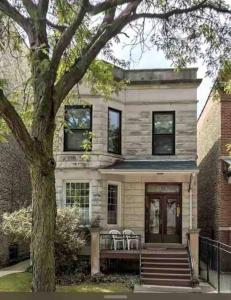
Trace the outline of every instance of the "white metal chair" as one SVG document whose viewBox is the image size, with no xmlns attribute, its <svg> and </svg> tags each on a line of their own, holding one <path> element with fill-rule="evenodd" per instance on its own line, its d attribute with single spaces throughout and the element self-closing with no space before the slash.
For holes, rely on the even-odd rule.
<svg viewBox="0 0 231 300">
<path fill-rule="evenodd" d="M 116 230 L 110 230 L 109 233 L 110 234 L 112 235 L 113 243 L 114 250 L 117 250 L 117 244 L 122 244 L 123 249 L 125 249 L 125 239 L 121 233 L 120 231 Z"/>
<path fill-rule="evenodd" d="M 129 250 L 130 250 L 133 243 L 137 244 L 136 245 L 136 249 L 140 248 L 139 247 L 139 239 L 132 230 L 128 229 L 124 229 L 126 230 L 123 230 L 123 234 L 126 238 L 128 251 Z"/>
</svg>

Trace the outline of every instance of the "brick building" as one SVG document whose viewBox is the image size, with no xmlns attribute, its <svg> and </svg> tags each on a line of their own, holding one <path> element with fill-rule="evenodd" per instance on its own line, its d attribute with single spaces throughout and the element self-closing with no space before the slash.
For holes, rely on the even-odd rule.
<svg viewBox="0 0 231 300">
<path fill-rule="evenodd" d="M 23 154 L 15 140 L 12 138 L 6 143 L 0 143 L 0 223 L 1 225 L 2 215 L 6 212 L 12 212 L 22 207 L 30 204 L 31 200 L 31 187 L 29 175 L 29 171 L 26 165 L 25 159 Z M 27 257 L 29 251 L 29 247 L 23 243 L 19 246 L 6 238 L 0 229 L 0 266 L 6 265 L 14 261 Z"/>
<path fill-rule="evenodd" d="M 200 171 L 198 177 L 198 226 L 201 230 L 202 235 L 206 235 L 219 240 L 227 244 L 231 244 L 231 187 L 230 176 L 231 154 L 227 147 L 228 144 L 231 144 L 231 96 L 220 92 L 220 100 L 215 100 L 212 91 L 198 120 L 197 130 L 198 140 L 198 163 Z"/>
</svg>

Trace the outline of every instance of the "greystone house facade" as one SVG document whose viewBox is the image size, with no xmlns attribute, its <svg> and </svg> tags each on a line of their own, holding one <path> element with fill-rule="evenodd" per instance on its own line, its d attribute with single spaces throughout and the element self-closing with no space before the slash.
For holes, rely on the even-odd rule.
<svg viewBox="0 0 231 300">
<path fill-rule="evenodd" d="M 187 245 L 187 233 L 191 233 L 192 252 L 195 270 L 197 269 L 198 246 L 197 213 L 197 175 L 198 171 L 196 162 L 197 150 L 197 88 L 201 81 L 197 76 L 197 69 L 191 68 L 176 72 L 172 69 L 125 70 L 115 67 L 115 77 L 119 80 L 128 80 L 129 84 L 116 95 L 112 95 L 110 101 L 105 101 L 102 97 L 91 95 L 90 90 L 83 82 L 79 88 L 81 97 L 86 104 L 67 105 L 59 111 L 59 118 L 64 118 L 69 130 L 60 130 L 60 137 L 61 142 L 55 154 L 57 166 L 56 171 L 56 183 L 57 203 L 60 208 L 78 201 L 82 220 L 87 225 L 99 217 L 101 233 L 107 233 L 112 229 L 124 230 L 129 229 L 140 235 L 143 249 L 146 245 Z M 93 132 L 90 155 L 87 161 L 82 159 L 83 154 L 82 143 L 88 133 Z M 92 264 L 97 267 L 97 256 L 92 249 Z M 98 247 L 94 242 L 93 238 L 91 247 Z"/>
</svg>

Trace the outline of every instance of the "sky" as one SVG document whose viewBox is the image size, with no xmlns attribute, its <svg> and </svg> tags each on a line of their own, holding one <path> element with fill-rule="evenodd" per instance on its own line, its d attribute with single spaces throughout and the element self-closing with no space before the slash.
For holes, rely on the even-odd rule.
<svg viewBox="0 0 231 300">
<path fill-rule="evenodd" d="M 133 60 L 131 63 L 130 68 L 141 69 L 163 68 L 167 68 L 172 67 L 171 62 L 166 59 L 164 53 L 158 51 L 154 49 L 148 50 L 140 56 L 140 51 L 139 46 L 133 50 L 132 55 Z M 197 76 L 203 80 L 197 91 L 197 99 L 198 101 L 197 112 L 198 117 L 208 97 L 210 91 L 213 85 L 213 79 L 208 77 L 205 75 L 206 71 L 206 67 L 198 63 L 198 65 L 193 65 L 193 67 L 198 67 L 198 71 Z M 114 45 L 114 52 L 116 57 L 127 60 L 130 60 L 130 49 L 127 47 L 123 47 L 118 45 Z"/>
</svg>

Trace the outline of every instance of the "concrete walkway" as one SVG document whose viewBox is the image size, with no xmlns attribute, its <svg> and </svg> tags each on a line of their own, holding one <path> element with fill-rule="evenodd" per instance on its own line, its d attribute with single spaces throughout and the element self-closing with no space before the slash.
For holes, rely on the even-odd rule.
<svg viewBox="0 0 231 300">
<path fill-rule="evenodd" d="M 0 269 L 0 277 L 6 276 L 7 275 L 16 273 L 25 272 L 27 268 L 28 268 L 30 264 L 30 260 L 25 260 L 23 261 L 18 263 L 14 265 Z"/>
<path fill-rule="evenodd" d="M 140 285 L 136 285 L 134 289 L 134 293 L 217 293 L 215 289 L 210 285 L 209 284 L 204 282 L 200 282 L 199 286 L 193 288 L 191 287 L 184 287 L 168 286 Z"/>
</svg>

